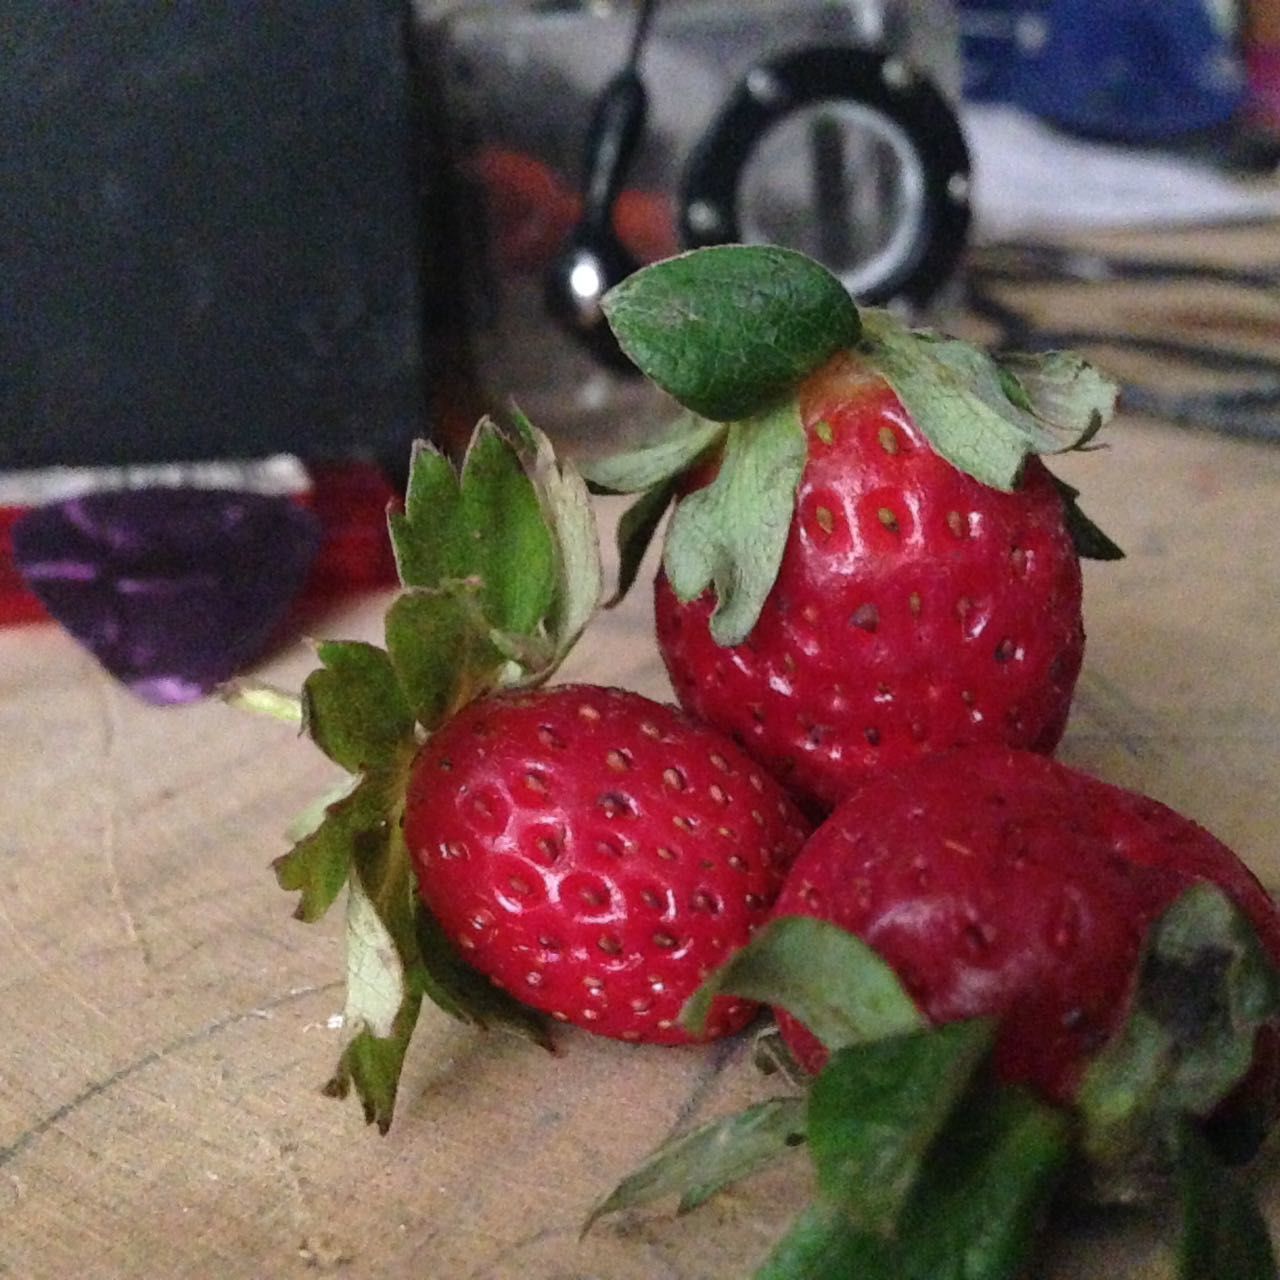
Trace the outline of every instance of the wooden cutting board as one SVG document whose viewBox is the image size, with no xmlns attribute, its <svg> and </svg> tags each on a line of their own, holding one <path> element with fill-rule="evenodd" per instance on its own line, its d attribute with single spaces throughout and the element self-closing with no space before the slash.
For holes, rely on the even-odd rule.
<svg viewBox="0 0 1280 1280">
<path fill-rule="evenodd" d="M 0 632 L 0 1277 L 22 1280 L 189 1277 L 259 1280 L 327 1273 L 362 1280 L 730 1280 L 747 1277 L 806 1197 L 803 1159 L 746 1183 L 684 1220 L 647 1212 L 604 1223 L 582 1244 L 577 1229 L 588 1206 L 672 1130 L 767 1093 L 737 1043 L 690 1051 L 635 1048 L 564 1030 L 556 1057 L 504 1037 L 483 1037 L 427 1011 L 407 1067 L 397 1121 L 385 1139 L 365 1127 L 356 1104 L 328 1101 L 317 1092 L 337 1054 L 342 998 L 338 916 L 314 927 L 296 924 L 268 869 L 288 819 L 332 780 L 332 768 L 285 727 L 244 717 L 213 703 L 162 711 L 136 703 L 53 625 Z M 1111 781 L 1143 790 L 1211 827 L 1274 885 L 1280 872 L 1280 449 L 1122 417 L 1107 452 L 1069 458 L 1060 471 L 1087 494 L 1087 509 L 1130 553 L 1123 563 L 1086 568 L 1087 661 L 1062 757 Z M 1160 1217 L 1087 1217 L 1065 1223 L 1042 1274 L 1048 1280 L 1171 1277 Z M 668 696 L 650 636 L 648 593 L 603 618 L 562 674 Z M 385 597 L 363 599 L 323 620 L 324 635 L 377 639 Z M 311 663 L 300 645 L 268 664 L 264 676 L 296 687 Z M 1280 1170 L 1259 1172 L 1267 1213 L 1280 1234 Z"/>
</svg>

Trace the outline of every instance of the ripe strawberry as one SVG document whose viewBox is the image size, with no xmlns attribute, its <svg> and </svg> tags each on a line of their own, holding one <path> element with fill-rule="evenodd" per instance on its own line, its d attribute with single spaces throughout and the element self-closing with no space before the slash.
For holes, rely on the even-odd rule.
<svg viewBox="0 0 1280 1280">
<path fill-rule="evenodd" d="M 623 345 L 652 377 L 704 417 L 686 420 L 669 440 L 592 465 L 589 475 L 601 488 L 645 493 L 623 529 L 624 587 L 666 501 L 676 499 L 656 588 L 656 635 L 678 699 L 692 712 L 735 738 L 812 810 L 829 810 L 865 775 L 956 744 L 991 742 L 1050 753 L 1062 735 L 1084 648 L 1079 553 L 1112 558 L 1121 553 L 1074 506 L 1074 491 L 1056 481 L 1035 454 L 1084 445 L 1115 403 L 1115 389 L 1077 358 L 1063 354 L 995 361 L 965 344 L 909 332 L 883 313 L 854 313 L 815 276 L 816 265 L 776 250 L 713 249 L 646 270 L 620 288 L 611 317 Z M 778 305 L 752 305 L 709 320 L 703 291 L 731 269 Z M 747 326 L 763 351 L 689 375 L 698 351 L 740 341 Z M 758 381 L 769 352 L 799 332 L 804 340 L 774 377 Z M 706 389 L 721 367 L 737 368 L 737 379 Z M 666 347 L 653 315 L 677 334 Z"/>
<path fill-rule="evenodd" d="M 959 470 L 936 454 L 890 387 L 858 358 L 842 353 L 809 377 L 797 392 L 808 449 L 783 558 L 756 625 L 741 644 L 722 647 L 710 632 L 713 592 L 682 604 L 663 573 L 656 582 L 657 638 L 677 696 L 687 709 L 733 736 L 780 779 L 811 803 L 829 810 L 858 777 L 952 745 L 990 740 L 1050 753 L 1061 737 L 1083 653 L 1080 568 L 1057 486 L 1038 460 L 1031 460 L 1015 493 L 1001 493 Z"/>
<path fill-rule="evenodd" d="M 596 1032 L 633 1041 L 682 1044 L 691 1038 L 676 1020 L 681 1006 L 710 970 L 746 942 L 777 896 L 785 871 L 807 833 L 801 817 L 779 787 L 730 742 L 667 706 L 619 689 L 564 686 L 474 701 L 432 735 L 412 766 L 405 813 L 405 834 L 426 906 L 472 966 L 525 1003 Z M 718 1002 L 706 1029 L 708 1038 L 737 1030 L 752 1016 L 754 1005 L 728 998 Z"/>
<path fill-rule="evenodd" d="M 1226 1165 L 1251 1158 L 1275 1120 L 1279 1101 L 1272 1052 L 1280 1024 L 1280 913 L 1237 857 L 1205 831 L 1153 801 L 1088 778 L 1036 754 L 985 745 L 941 753 L 867 780 L 812 837 L 794 863 L 770 923 L 700 988 L 681 1016 L 695 1030 L 715 1001 L 731 994 L 774 1004 L 783 1038 L 812 1077 L 803 1097 L 779 1096 L 673 1137 L 601 1202 L 588 1220 L 672 1194 L 690 1209 L 721 1187 L 805 1145 L 812 1159 L 817 1193 L 756 1274 L 757 1280 L 854 1275 L 871 1280 L 923 1279 L 956 1273 L 1001 1280 L 1029 1274 L 1047 1208 L 1060 1190 L 1123 1201 L 1178 1193 L 1183 1205 L 1179 1276 L 1275 1277 L 1276 1263 L 1265 1219 Z"/>
<path fill-rule="evenodd" d="M 1054 1101 L 1073 1099 L 1089 1063 L 1111 1041 L 1127 1014 L 1142 950 L 1150 925 L 1177 896 L 1196 883 L 1216 884 L 1247 915 L 1271 960 L 1280 965 L 1280 912 L 1244 864 L 1211 834 L 1164 806 L 1033 754 L 990 747 L 944 753 L 868 781 L 817 830 L 795 862 L 774 916 L 809 916 L 833 922 L 862 939 L 895 970 L 909 994 L 935 1025 L 975 1017 L 995 1017 L 1001 1026 L 994 1059 L 1002 1079 L 1033 1084 Z M 827 1052 L 795 1019 L 780 1011 L 780 1029 L 799 1062 L 812 1072 L 820 1069 Z"/>
</svg>

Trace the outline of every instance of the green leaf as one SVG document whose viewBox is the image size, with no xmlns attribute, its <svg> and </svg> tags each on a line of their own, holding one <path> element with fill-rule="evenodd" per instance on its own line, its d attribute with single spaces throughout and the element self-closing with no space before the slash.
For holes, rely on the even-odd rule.
<svg viewBox="0 0 1280 1280">
<path fill-rule="evenodd" d="M 1079 491 L 1056 476 L 1050 474 L 1064 503 L 1064 520 L 1078 557 L 1105 561 L 1123 560 L 1125 552 L 1097 525 L 1085 514 L 1078 504 Z"/>
<path fill-rule="evenodd" d="M 1179 1137 L 1178 1170 L 1183 1212 L 1183 1224 L 1178 1257 L 1178 1280 L 1273 1280 L 1280 1273 L 1266 1223 L 1251 1192 L 1236 1177 L 1220 1165 L 1206 1141 L 1189 1121 L 1183 1123 Z"/>
<path fill-rule="evenodd" d="M 420 1007 L 424 983 L 424 968 L 417 940 L 418 901 L 416 879 L 399 821 L 403 788 L 383 792 L 383 823 L 353 844 L 349 869 L 346 931 L 347 995 L 343 1021 L 346 1042 L 329 1091 L 341 1097 L 349 1084 L 355 1087 L 368 1120 L 385 1132 L 390 1123 L 400 1072 Z"/>
<path fill-rule="evenodd" d="M 634 583 L 648 548 L 669 506 L 676 494 L 679 480 L 670 480 L 643 493 L 623 514 L 618 523 L 616 535 L 619 558 L 619 573 L 615 591 L 605 606 L 611 608 L 622 601 Z"/>
<path fill-rule="evenodd" d="M 604 587 L 598 535 L 586 483 L 571 462 L 558 460 L 548 437 L 517 411 L 514 415 L 522 444 L 526 465 L 552 539 L 555 570 L 555 589 L 548 617 L 552 648 L 552 669 L 568 654 L 599 606 Z M 551 673 L 549 669 L 532 673 L 539 678 Z"/>
<path fill-rule="evenodd" d="M 401 879 L 387 880 L 385 870 L 383 882 L 376 887 L 382 898 L 376 905 L 365 886 L 363 874 L 352 874 L 349 883 L 346 926 L 347 964 L 347 1001 L 343 1024 L 382 1040 L 391 1037 L 409 988 L 406 964 L 413 965 L 415 948 L 404 931 L 405 920 L 414 918 L 413 884 Z M 391 931 L 398 925 L 399 938 Z M 407 899 L 396 903 L 397 894 Z"/>
<path fill-rule="evenodd" d="M 800 253 L 776 247 L 728 245 L 696 250 L 639 270 L 604 296 L 604 312 L 622 349 L 647 376 L 684 405 L 710 420 L 727 421 L 753 414 L 788 391 L 835 352 L 852 344 L 859 337 L 859 315 L 845 288 L 825 268 Z"/>
<path fill-rule="evenodd" d="M 382 821 L 349 846 L 346 935 L 347 997 L 343 1020 L 346 1039 L 337 1068 L 325 1091 L 343 1098 L 353 1086 L 369 1120 L 385 1132 L 390 1124 L 403 1062 L 425 995 L 449 1015 L 478 1028 L 506 1030 L 550 1048 L 542 1019 L 463 963 L 418 898 L 416 876 L 399 821 L 404 789 L 402 778 L 396 787 L 387 782 L 378 794 Z"/>
<path fill-rule="evenodd" d="M 927 1151 L 994 1044 L 995 1023 L 975 1019 L 846 1047 L 836 1052 L 813 1086 L 809 1099 L 808 1133 L 822 1195 L 843 1208 L 854 1225 L 872 1233 L 891 1235 L 900 1213 L 919 1176 Z"/>
<path fill-rule="evenodd" d="M 796 494 L 807 457 L 807 442 L 797 406 L 788 402 L 759 416 L 731 424 L 720 469 L 712 483 L 688 496 L 679 504 L 669 526 L 663 563 L 675 594 L 683 601 L 695 600 L 709 586 L 715 587 L 717 602 L 711 621 L 712 635 L 721 646 L 740 643 L 751 630 L 776 579 L 790 529 Z"/>
<path fill-rule="evenodd" d="M 555 585 L 555 550 L 534 485 L 522 467 L 516 448 L 506 440 L 493 422 L 485 418 L 476 427 L 459 479 L 446 459 L 431 446 L 418 443 L 413 456 L 404 512 L 388 517 L 401 580 L 406 587 L 434 589 L 452 580 L 479 579 L 482 610 L 491 627 L 514 632 L 530 632 L 542 621 L 551 606 Z"/>
<path fill-rule="evenodd" d="M 885 311 L 864 312 L 862 349 L 871 364 L 883 374 L 933 448 L 960 470 L 997 489 L 1012 491 L 1017 485 L 1026 456 L 1080 448 L 1094 436 L 1114 410 L 1116 388 L 1082 360 L 1069 353 L 1003 357 L 1002 364 L 970 344 L 909 330 Z"/>
<path fill-rule="evenodd" d="M 322 822 L 295 843 L 292 850 L 272 863 L 278 882 L 283 889 L 302 893 L 294 916 L 308 923 L 321 918 L 336 899 L 346 882 L 355 851 L 359 847 L 384 842 L 389 820 L 387 814 L 387 778 L 379 776 L 361 780 L 353 790 L 327 805 Z"/>
<path fill-rule="evenodd" d="M 367 1030 L 359 1031 L 343 1048 L 334 1074 L 323 1088 L 327 1096 L 341 1099 L 346 1097 L 354 1084 L 368 1124 L 376 1124 L 381 1133 L 387 1133 L 392 1119 L 403 1064 L 420 1009 L 421 998 L 411 995 L 402 1003 L 390 1036 L 380 1039 Z"/>
<path fill-rule="evenodd" d="M 497 686 L 507 659 L 495 646 L 480 610 L 479 588 L 474 584 L 456 583 L 433 590 L 410 590 L 399 595 L 388 610 L 384 622 L 389 659 L 418 723 L 430 731 L 460 707 L 479 694 Z"/>
<path fill-rule="evenodd" d="M 334 804 L 352 794 L 364 780 L 361 776 L 348 775 L 319 797 L 306 805 L 291 821 L 285 831 L 285 837 L 293 843 L 297 843 L 318 830 L 325 820 L 328 809 Z"/>
<path fill-rule="evenodd" d="M 1045 1209 L 1071 1153 L 1068 1116 L 1019 1090 L 998 1088 L 962 1104 L 931 1150 L 892 1239 L 859 1229 L 841 1207 L 822 1199 L 803 1212 L 756 1276 L 756 1280 L 981 1280 L 1013 1280 L 1026 1274 Z"/>
<path fill-rule="evenodd" d="M 373 645 L 356 641 L 328 642 L 316 646 L 323 668 L 312 672 L 304 682 L 302 698 L 303 728 L 326 755 L 353 774 L 388 764 L 412 737 L 414 717 L 387 653 Z"/>
<path fill-rule="evenodd" d="M 589 461 L 583 466 L 583 473 L 588 482 L 599 491 L 610 493 L 634 493 L 646 491 L 686 473 L 723 440 L 727 430 L 725 423 L 710 421 L 691 413 L 679 416 L 662 438 L 632 450 Z"/>
<path fill-rule="evenodd" d="M 862 941 L 832 923 L 805 917 L 788 916 L 775 919 L 707 979 L 685 1005 L 680 1020 L 694 1035 L 702 1033 L 714 998 L 729 994 L 785 1008 L 832 1051 L 859 1042 L 918 1030 L 925 1025 L 924 1019 L 890 967 Z"/>
<path fill-rule="evenodd" d="M 444 579 L 467 576 L 458 566 L 469 563 L 470 547 L 464 530 L 460 529 L 459 511 L 461 500 L 459 476 L 449 459 L 434 445 L 422 440 L 413 443 L 403 512 L 391 511 L 388 516 L 389 529 L 400 580 L 404 586 L 435 587 Z"/>
<path fill-rule="evenodd" d="M 1244 1076 L 1251 1065 L 1258 1028 L 1280 1015 L 1280 978 L 1247 918 L 1222 891 L 1208 884 L 1197 884 L 1182 894 L 1159 918 L 1148 933 L 1137 986 L 1126 1025 L 1091 1064 L 1076 1100 L 1084 1121 L 1084 1147 L 1090 1158 L 1103 1168 L 1134 1165 L 1144 1153 L 1168 1144 L 1170 1132 L 1186 1114 L 1206 1117 Z"/>
<path fill-rule="evenodd" d="M 805 1100 L 796 1096 L 769 1100 L 732 1115 L 718 1118 L 666 1141 L 592 1210 L 582 1229 L 583 1236 L 602 1216 L 647 1204 L 670 1195 L 679 1196 L 683 1213 L 703 1203 L 718 1190 L 753 1173 L 803 1143 L 805 1128 Z"/>
</svg>

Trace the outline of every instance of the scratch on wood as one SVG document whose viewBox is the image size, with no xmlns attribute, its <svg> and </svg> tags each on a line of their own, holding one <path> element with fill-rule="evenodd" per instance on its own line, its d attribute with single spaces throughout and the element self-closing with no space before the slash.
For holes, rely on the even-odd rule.
<svg viewBox="0 0 1280 1280">
<path fill-rule="evenodd" d="M 137 947 L 146 967 L 151 968 L 153 959 L 151 950 L 138 927 L 137 922 L 128 904 L 118 870 L 116 859 L 118 828 L 118 812 L 113 788 L 108 780 L 102 790 L 102 825 L 99 846 L 102 859 L 106 871 L 110 898 L 120 918 L 127 940 Z"/>
<path fill-rule="evenodd" d="M 109 1091 L 124 1081 L 173 1054 L 195 1045 L 238 1024 L 261 1017 L 263 1011 L 282 1008 L 312 995 L 334 990 L 343 986 L 340 981 L 295 988 L 270 1000 L 256 1004 L 252 1008 L 226 1015 L 143 1055 L 102 1079 L 89 1084 L 78 1094 L 42 1118 L 6 1146 L 0 1148 L 0 1169 L 10 1163 L 37 1140 L 87 1103 Z"/>
<path fill-rule="evenodd" d="M 16 945 L 32 962 L 41 973 L 62 990 L 76 1003 L 99 1018 L 105 1020 L 109 1017 L 106 1012 L 82 994 L 48 965 L 31 946 L 9 912 L 4 897 L 0 894 L 0 917 L 12 935 Z"/>
<path fill-rule="evenodd" d="M 108 676 L 95 666 L 93 687 L 97 696 L 101 742 L 102 776 L 100 807 L 102 818 L 99 849 L 106 872 L 110 898 L 121 920 L 125 935 L 129 942 L 137 947 L 146 967 L 152 968 L 151 951 L 139 928 L 125 895 L 116 860 L 118 841 L 118 813 L 112 765 L 119 736 L 115 689 Z"/>
</svg>

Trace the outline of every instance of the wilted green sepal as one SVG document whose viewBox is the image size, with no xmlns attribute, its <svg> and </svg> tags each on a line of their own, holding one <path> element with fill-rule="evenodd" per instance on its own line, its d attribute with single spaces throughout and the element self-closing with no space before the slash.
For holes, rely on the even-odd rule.
<svg viewBox="0 0 1280 1280">
<path fill-rule="evenodd" d="M 1191 1121 L 1183 1121 L 1177 1139 L 1177 1166 L 1183 1213 L 1183 1222 L 1178 1255 L 1178 1280 L 1215 1280 L 1220 1277 L 1232 1280 L 1273 1280 L 1280 1273 L 1266 1222 L 1249 1188 L 1221 1164 Z"/>
<path fill-rule="evenodd" d="M 996 358 L 1008 395 L 1011 379 L 1019 394 L 1007 396 L 1059 436 L 1060 448 L 1085 449 L 1100 429 L 1113 417 L 1117 406 L 1119 387 L 1082 356 L 1073 351 L 1048 351 L 1040 353 L 1002 353 Z"/>
<path fill-rule="evenodd" d="M 351 773 L 361 773 L 387 765 L 401 750 L 413 732 L 413 715 L 387 653 L 371 644 L 353 641 L 329 641 L 317 645 L 317 654 L 324 666 L 307 676 L 302 694 L 303 728 L 324 753 Z"/>
<path fill-rule="evenodd" d="M 368 1124 L 375 1124 L 381 1133 L 387 1133 L 392 1119 L 403 1064 L 420 1009 L 420 998 L 411 997 L 401 1007 L 390 1035 L 382 1039 L 365 1030 L 360 1031 L 343 1048 L 334 1074 L 323 1088 L 327 1096 L 344 1099 L 354 1085 Z"/>
<path fill-rule="evenodd" d="M 294 916 L 307 923 L 321 919 L 345 885 L 356 849 L 385 840 L 388 828 L 387 784 L 384 778 L 366 778 L 350 791 L 328 805 L 319 824 L 301 838 L 288 853 L 275 860 L 273 865 L 280 888 L 302 893 Z"/>
<path fill-rule="evenodd" d="M 1081 558 L 1105 561 L 1115 561 L 1125 558 L 1125 552 L 1093 521 L 1085 513 L 1078 504 L 1079 490 L 1057 477 L 1051 476 L 1063 502 L 1065 524 L 1077 554 Z"/>
<path fill-rule="evenodd" d="M 867 1040 L 919 1030 L 926 1022 L 891 968 L 861 940 L 830 922 L 804 917 L 786 916 L 773 920 L 704 983 L 685 1005 L 680 1020 L 695 1036 L 703 1031 L 713 999 L 721 995 L 734 995 L 787 1009 L 831 1051 Z"/>
<path fill-rule="evenodd" d="M 530 1041 L 549 1051 L 553 1048 L 545 1020 L 536 1012 L 493 985 L 489 980 L 464 962 L 438 923 L 420 903 L 417 920 L 418 944 L 423 963 L 423 991 L 442 1011 L 458 1020 L 482 1029 L 503 1031 Z"/>
<path fill-rule="evenodd" d="M 674 592 L 683 601 L 695 600 L 709 586 L 716 588 L 716 606 L 710 623 L 712 635 L 721 646 L 740 643 L 753 628 L 777 576 L 790 529 L 796 495 L 807 456 L 807 441 L 796 404 L 789 402 L 730 426 L 719 471 L 712 483 L 687 496 L 677 507 L 668 531 L 663 565 Z"/>
<path fill-rule="evenodd" d="M 1027 456 L 1082 448 L 1109 419 L 1115 408 L 1117 388 L 1079 357 L 1069 353 L 1002 357 L 1000 362 L 970 344 L 908 329 L 885 311 L 864 312 L 862 351 L 872 366 L 883 374 L 935 451 L 961 470 L 989 486 L 1009 492 L 1016 487 Z"/>
<path fill-rule="evenodd" d="M 347 993 L 343 1021 L 346 1042 L 329 1091 L 341 1097 L 348 1083 L 356 1088 L 368 1120 L 385 1132 L 389 1124 L 404 1056 L 418 1016 L 424 986 L 423 965 L 417 938 L 417 897 L 416 880 L 399 821 L 401 796 L 390 789 L 382 791 L 383 823 L 354 843 L 349 870 L 346 931 Z"/>
<path fill-rule="evenodd" d="M 843 285 L 824 267 L 800 253 L 778 247 L 729 245 L 696 250 L 641 269 L 605 295 L 604 312 L 624 352 L 647 376 L 685 406 L 711 420 L 728 421 L 754 414 L 788 391 L 835 352 L 854 343 L 859 333 L 858 311 Z"/>
<path fill-rule="evenodd" d="M 597 527 L 585 481 L 571 462 L 557 458 L 549 438 L 517 411 L 514 416 L 526 469 L 533 484 L 551 538 L 555 579 L 551 602 L 543 630 L 549 640 L 551 670 L 567 655 L 599 606 L 604 588 Z M 545 670 L 530 672 L 537 679 L 549 673 Z"/>
<path fill-rule="evenodd" d="M 1206 1117 L 1241 1080 L 1252 1063 L 1257 1030 L 1280 1015 L 1280 977 L 1248 919 L 1218 887 L 1200 883 L 1185 891 L 1159 918 L 1148 933 L 1137 986 L 1126 1025 L 1090 1066 L 1076 1100 L 1084 1121 L 1084 1150 L 1103 1169 L 1139 1165 L 1147 1153 L 1168 1145 L 1172 1129 L 1187 1115 Z"/>
<path fill-rule="evenodd" d="M 671 480 L 658 485 L 640 495 L 622 515 L 617 525 L 616 538 L 619 562 L 618 577 L 614 592 L 606 603 L 606 608 L 613 608 L 623 600 L 633 584 L 653 538 L 677 492 L 678 480 Z"/>
<path fill-rule="evenodd" d="M 391 821 L 381 842 L 369 841 L 357 849 L 352 860 L 347 909 L 347 998 L 343 1021 L 347 1040 L 327 1092 L 341 1098 L 354 1086 L 368 1120 L 385 1132 L 389 1126 L 405 1055 L 425 996 L 452 1017 L 474 1026 L 509 1031 L 551 1048 L 541 1019 L 462 962 L 418 898 L 416 876 L 397 821 Z"/>
<path fill-rule="evenodd" d="M 971 1105 L 959 1107 L 931 1150 L 892 1238 L 858 1229 L 843 1208 L 821 1198 L 801 1214 L 757 1275 L 756 1280 L 993 1280 L 1015 1280 L 1027 1274 L 1044 1213 L 1070 1155 L 1070 1121 L 1065 1112 L 1042 1103 L 1022 1090 L 1002 1088 L 975 1095 Z"/>
<path fill-rule="evenodd" d="M 834 1054 L 810 1092 L 807 1127 L 821 1192 L 829 1201 L 842 1207 L 855 1225 L 874 1234 L 892 1235 L 900 1212 L 916 1184 L 929 1149 L 994 1044 L 995 1024 L 973 1019 L 845 1047 Z"/>
<path fill-rule="evenodd" d="M 728 429 L 725 423 L 711 421 L 693 414 L 683 414 L 654 442 L 627 451 L 588 461 L 583 467 L 584 478 L 598 491 L 617 494 L 642 492 L 685 474 L 722 441 Z"/>
<path fill-rule="evenodd" d="M 388 520 L 401 581 L 406 587 L 432 589 L 454 580 L 478 579 L 484 616 L 496 628 L 517 632 L 530 631 L 544 618 L 551 604 L 555 578 L 553 544 L 532 482 L 522 466 L 517 452 L 492 421 L 485 419 L 476 428 L 459 477 L 442 454 L 429 445 L 418 443 L 413 455 L 404 513 L 392 513 Z"/>
<path fill-rule="evenodd" d="M 757 1104 L 733 1115 L 715 1119 L 664 1143 L 592 1210 L 582 1229 L 584 1234 L 603 1216 L 644 1205 L 670 1195 L 679 1196 L 681 1213 L 698 1206 L 718 1190 L 753 1173 L 804 1142 L 805 1127 L 805 1100 L 797 1097 L 783 1097 Z"/>
</svg>

